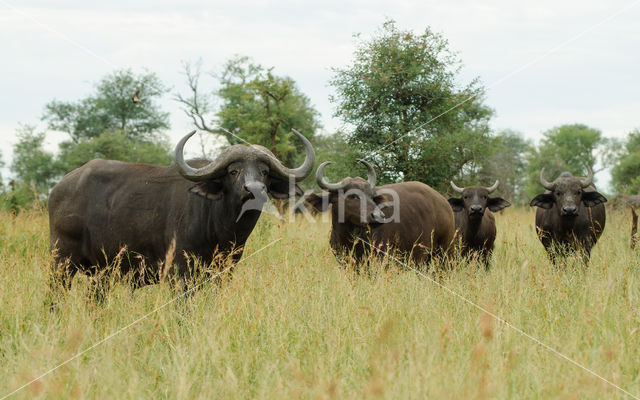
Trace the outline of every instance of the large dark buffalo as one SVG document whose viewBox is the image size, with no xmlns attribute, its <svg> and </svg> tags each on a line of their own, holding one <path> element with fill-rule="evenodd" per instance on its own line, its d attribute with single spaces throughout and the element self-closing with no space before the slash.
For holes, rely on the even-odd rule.
<svg viewBox="0 0 640 400">
<path fill-rule="evenodd" d="M 603 195 L 597 192 L 593 184 L 593 173 L 588 167 L 588 177 L 584 178 L 572 176 L 569 172 L 563 172 L 554 182 L 548 182 L 544 177 L 544 167 L 540 174 L 540 182 L 546 191 L 531 200 L 530 205 L 538 207 L 535 220 L 538 236 L 551 258 L 555 263 L 557 253 L 564 255 L 570 252 L 581 251 L 585 264 L 589 260 L 591 250 L 601 235 L 605 227 L 606 217 L 604 204 L 607 200 Z"/>
<path fill-rule="evenodd" d="M 183 147 L 195 131 L 182 138 L 175 148 L 175 164 L 165 167 L 96 159 L 69 173 L 52 189 L 49 200 L 51 246 L 58 267 L 54 275 L 57 284 L 68 287 L 74 274 L 79 271 L 91 274 L 101 271 L 126 247 L 126 254 L 120 266 L 122 274 L 133 270 L 137 285 L 153 283 L 158 280 L 165 258 L 173 258 L 177 278 L 185 278 L 193 257 L 206 265 L 218 258 L 231 254 L 235 263 L 241 257 L 244 244 L 254 228 L 269 193 L 275 198 L 287 198 L 293 190 L 300 191 L 295 182 L 302 180 L 312 172 L 315 156 L 311 143 L 302 135 L 294 131 L 304 145 L 306 155 L 304 163 L 298 168 L 288 169 L 266 148 L 256 145 L 232 145 L 221 153 L 214 161 L 199 160 L 184 162 Z"/>
<path fill-rule="evenodd" d="M 322 194 L 309 194 L 306 199 L 314 208 L 325 210 L 331 205 L 332 226 L 330 244 L 334 252 L 339 259 L 346 254 L 352 254 L 357 261 L 361 261 L 370 252 L 372 244 L 383 251 L 392 248 L 411 255 L 414 261 L 420 263 L 428 261 L 432 254 L 443 254 L 451 247 L 455 231 L 453 213 L 445 198 L 430 187 L 420 182 L 408 182 L 376 186 L 376 173 L 370 164 L 362 160 L 357 160 L 368 168 L 368 179 L 347 177 L 336 183 L 328 183 L 323 176 L 323 168 L 331 162 L 324 162 L 318 167 L 316 175 L 318 186 L 327 191 Z"/>
<path fill-rule="evenodd" d="M 477 254 L 488 269 L 496 235 L 496 228 L 495 219 L 492 212 L 496 212 L 510 206 L 509 202 L 499 197 L 488 197 L 491 193 L 497 189 L 499 181 L 496 181 L 492 187 L 475 186 L 460 188 L 454 182 L 450 182 L 454 191 L 460 193 L 460 197 L 453 197 L 448 199 L 454 213 L 456 232 L 460 237 L 463 255 L 468 256 Z"/>
</svg>

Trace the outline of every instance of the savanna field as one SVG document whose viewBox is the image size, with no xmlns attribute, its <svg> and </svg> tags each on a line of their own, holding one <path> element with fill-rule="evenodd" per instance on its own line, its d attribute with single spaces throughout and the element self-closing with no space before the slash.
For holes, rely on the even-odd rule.
<svg viewBox="0 0 640 400">
<path fill-rule="evenodd" d="M 419 274 L 387 259 L 373 265 L 368 273 L 359 275 L 339 267 L 328 245 L 330 222 L 298 220 L 284 223 L 264 214 L 249 240 L 242 260 L 230 280 L 205 284 L 188 298 L 175 301 L 16 393 L 11 398 L 347 398 L 423 398 L 446 399 L 574 398 L 578 399 L 629 398 L 624 393 L 451 294 Z M 508 209 L 497 216 L 498 234 L 491 270 L 487 272 L 473 263 L 460 262 L 456 269 L 444 275 L 426 275 L 632 393 L 640 396 L 640 270 L 638 253 L 629 249 L 630 213 L 609 213 L 605 232 L 593 251 L 590 267 L 584 270 L 574 259 L 557 268 L 551 265 L 533 230 L 534 209 Z M 43 209 L 17 214 L 0 213 L 0 398 L 179 295 L 168 283 L 145 287 L 132 293 L 125 284 L 118 284 L 100 306 L 87 299 L 89 283 L 85 276 L 75 277 L 72 289 L 51 312 L 48 305 L 48 217 Z M 276 243 L 252 254 L 278 239 Z"/>
</svg>

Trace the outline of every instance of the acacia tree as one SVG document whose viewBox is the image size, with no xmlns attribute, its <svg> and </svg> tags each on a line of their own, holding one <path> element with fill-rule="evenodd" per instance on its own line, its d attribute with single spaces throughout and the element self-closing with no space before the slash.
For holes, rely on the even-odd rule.
<svg viewBox="0 0 640 400">
<path fill-rule="evenodd" d="M 507 129 L 495 133 L 488 142 L 489 148 L 485 158 L 477 162 L 472 162 L 467 165 L 454 177 L 456 182 L 459 186 L 482 185 L 490 185 L 499 180 L 498 191 L 502 197 L 512 200 L 516 204 L 526 199 L 525 192 L 527 181 L 525 155 L 530 151 L 531 143 L 519 132 Z"/>
<path fill-rule="evenodd" d="M 185 73 L 190 91 L 189 95 L 176 94 L 176 99 L 182 103 L 184 112 L 190 117 L 197 128 L 224 137 L 231 144 L 247 142 L 263 145 L 268 148 L 278 157 L 288 162 L 293 162 L 302 148 L 298 141 L 292 141 L 291 129 L 296 129 L 311 139 L 319 128 L 318 113 L 313 107 L 308 97 L 301 93 L 292 78 L 274 75 L 273 68 L 267 69 L 251 61 L 248 57 L 237 56 L 225 63 L 221 75 L 215 76 L 219 81 L 220 89 L 207 93 L 200 88 L 200 63 L 193 65 L 185 64 Z M 213 107 L 219 102 L 219 107 Z"/>
<path fill-rule="evenodd" d="M 526 191 L 530 197 L 544 190 L 539 181 L 540 170 L 544 167 L 547 180 L 555 179 L 561 172 L 567 171 L 578 176 L 587 176 L 586 167 L 594 168 L 596 161 L 598 147 L 604 142 L 600 131 L 582 124 L 565 124 L 543 132 L 543 137 L 538 146 L 530 148 L 526 156 L 528 182 Z"/>
<path fill-rule="evenodd" d="M 164 85 L 154 73 L 148 72 L 136 74 L 129 70 L 118 70 L 102 78 L 97 84 L 95 93 L 75 102 L 63 102 L 55 100 L 46 105 L 43 120 L 48 123 L 48 128 L 68 133 L 70 140 L 60 143 L 60 153 L 55 163 L 57 172 L 67 172 L 95 158 L 101 158 L 155 164 L 168 164 L 170 160 L 170 148 L 163 131 L 169 128 L 169 113 L 161 110 L 158 101 L 167 90 Z"/>
<path fill-rule="evenodd" d="M 30 125 L 24 125 L 17 129 L 16 135 L 19 141 L 13 146 L 13 157 L 10 169 L 15 175 L 18 181 L 34 186 L 39 193 L 46 193 L 57 177 L 60 171 L 56 168 L 54 154 L 44 149 L 44 142 L 46 136 L 44 132 L 36 132 L 35 127 Z"/>
<path fill-rule="evenodd" d="M 169 113 L 161 110 L 158 104 L 158 99 L 168 90 L 154 73 L 148 72 L 141 74 L 135 74 L 129 69 L 116 71 L 101 79 L 96 86 L 95 93 L 76 102 L 65 102 L 54 100 L 47 104 L 42 119 L 48 123 L 48 128 L 68 133 L 73 143 L 94 138 L 108 131 L 121 132 L 133 139 L 144 140 L 154 140 L 161 131 L 169 128 Z M 134 96 L 138 97 L 134 102 Z"/>
<path fill-rule="evenodd" d="M 482 89 L 477 78 L 465 85 L 460 85 L 457 81 L 461 63 L 454 53 L 449 50 L 447 40 L 427 27 L 421 35 L 399 29 L 393 20 L 384 22 L 381 28 L 371 39 L 358 41 L 353 63 L 345 68 L 336 68 L 331 83 L 337 93 L 330 98 L 337 106 L 335 115 L 345 121 L 348 143 L 376 164 L 380 173 L 380 182 L 402 180 L 418 180 L 442 189 L 448 180 L 456 174 L 469 162 L 482 160 L 488 152 L 489 120 L 494 112 L 483 104 Z"/>
<path fill-rule="evenodd" d="M 612 140 L 607 143 L 612 156 L 611 161 L 615 164 L 612 169 L 611 173 L 612 179 L 612 184 L 618 192 L 635 194 L 640 192 L 640 129 L 636 129 L 628 133 L 627 137 L 623 140 L 617 141 Z"/>
</svg>

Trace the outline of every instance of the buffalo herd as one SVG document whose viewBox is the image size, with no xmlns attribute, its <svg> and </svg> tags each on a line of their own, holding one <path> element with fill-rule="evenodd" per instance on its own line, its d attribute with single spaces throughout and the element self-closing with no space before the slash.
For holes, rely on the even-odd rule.
<svg viewBox="0 0 640 400">
<path fill-rule="evenodd" d="M 315 153 L 311 143 L 301 134 L 293 130 L 304 150 L 304 162 L 298 168 L 287 168 L 269 149 L 256 145 L 232 145 L 212 161 L 203 159 L 184 160 L 184 145 L 195 131 L 182 138 L 176 146 L 173 165 L 165 167 L 96 159 L 69 173 L 52 190 L 49 197 L 50 244 L 55 260 L 51 282 L 58 288 L 68 288 L 74 275 L 79 271 L 95 277 L 117 261 L 120 272 L 133 274 L 134 287 L 158 282 L 166 273 L 183 280 L 189 277 L 193 263 L 208 265 L 227 258 L 232 265 L 240 259 L 244 245 L 254 228 L 270 195 L 273 199 L 292 199 L 303 194 L 297 183 L 312 174 L 315 162 Z M 316 171 L 316 182 L 322 192 L 306 194 L 297 209 L 304 211 L 306 206 L 319 211 L 331 211 L 330 246 L 339 261 L 350 259 L 360 265 L 370 256 L 387 255 L 392 248 L 417 263 L 425 263 L 431 260 L 446 261 L 456 254 L 476 259 L 488 269 L 496 235 L 495 213 L 511 205 L 500 197 L 490 197 L 499 185 L 459 187 L 451 181 L 451 186 L 458 196 L 447 199 L 428 185 L 420 182 L 405 182 L 376 186 L 375 167 L 363 160 L 358 160 L 368 171 L 368 178 L 348 177 L 331 184 L 323 175 L 329 161 L 321 162 Z M 605 197 L 595 189 L 591 169 L 586 178 L 575 177 L 565 171 L 552 182 L 546 181 L 543 168 L 539 181 L 546 190 L 531 200 L 530 206 L 537 207 L 535 223 L 538 236 L 553 262 L 571 253 L 578 253 L 587 264 L 592 249 L 605 228 Z"/>
</svg>

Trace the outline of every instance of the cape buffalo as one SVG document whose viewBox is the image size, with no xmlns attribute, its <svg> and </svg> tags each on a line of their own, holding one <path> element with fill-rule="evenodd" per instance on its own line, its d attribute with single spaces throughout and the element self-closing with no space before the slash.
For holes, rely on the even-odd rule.
<svg viewBox="0 0 640 400">
<path fill-rule="evenodd" d="M 376 186 L 376 174 L 372 166 L 364 160 L 357 160 L 368 168 L 368 179 L 347 177 L 336 183 L 328 183 L 323 176 L 323 170 L 330 162 L 324 162 L 317 169 L 316 176 L 319 187 L 327 191 L 321 194 L 309 194 L 306 200 L 316 208 L 326 210 L 331 204 L 332 229 L 330 239 L 330 244 L 338 259 L 352 251 L 356 261 L 362 261 L 373 245 L 384 251 L 391 247 L 411 255 L 413 260 L 419 263 L 428 261 L 433 253 L 442 254 L 450 248 L 455 233 L 453 214 L 445 198 L 430 187 L 420 182 L 408 182 Z"/>
<path fill-rule="evenodd" d="M 631 249 L 635 249 L 637 245 L 639 239 L 637 234 L 638 216 L 633 207 L 631 207 L 632 220 L 630 245 Z"/>
<path fill-rule="evenodd" d="M 491 193 L 497 189 L 499 181 L 496 181 L 492 187 L 475 186 L 460 188 L 454 182 L 450 182 L 452 189 L 461 194 L 461 197 L 453 197 L 448 199 L 454 214 L 456 231 L 460 236 L 462 248 L 462 254 L 466 256 L 476 253 L 488 269 L 496 235 L 495 219 L 492 212 L 496 212 L 510 206 L 509 202 L 499 197 L 488 197 Z"/>
<path fill-rule="evenodd" d="M 554 182 L 548 182 L 544 177 L 544 167 L 540 174 L 540 182 L 546 191 L 531 200 L 530 205 L 538 207 L 535 221 L 538 237 L 554 263 L 556 260 L 556 253 L 565 254 L 578 251 L 582 253 L 583 259 L 586 265 L 590 257 L 590 252 L 605 228 L 606 216 L 604 204 L 607 200 L 604 196 L 597 191 L 593 184 L 593 173 L 588 167 L 588 178 L 575 177 L 564 171 Z"/>
<path fill-rule="evenodd" d="M 166 257 L 174 255 L 175 272 L 178 278 L 185 278 L 194 257 L 206 266 L 218 257 L 231 254 L 235 263 L 242 256 L 242 250 L 260 215 L 268 193 L 275 198 L 288 198 L 293 190 L 302 193 L 295 183 L 302 180 L 312 172 L 315 156 L 311 143 L 294 129 L 297 137 L 303 142 L 306 155 L 302 165 L 294 169 L 286 168 L 267 148 L 256 145 L 233 145 L 224 150 L 214 161 L 202 160 L 183 161 L 183 147 L 195 130 L 180 140 L 175 149 L 175 164 L 165 167 L 96 159 L 69 173 L 52 190 L 49 198 L 50 242 L 58 269 L 54 273 L 55 284 L 68 288 L 75 273 L 79 270 L 91 275 L 101 271 L 125 248 L 127 256 L 120 267 L 123 274 L 133 269 L 136 286 L 156 282 L 162 272 L 162 265 Z"/>
</svg>

